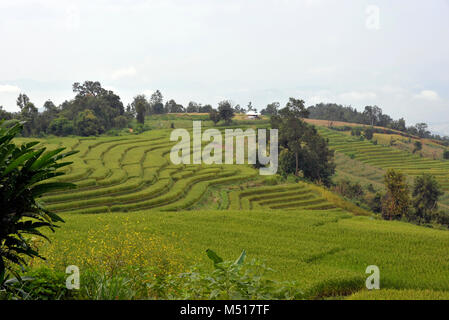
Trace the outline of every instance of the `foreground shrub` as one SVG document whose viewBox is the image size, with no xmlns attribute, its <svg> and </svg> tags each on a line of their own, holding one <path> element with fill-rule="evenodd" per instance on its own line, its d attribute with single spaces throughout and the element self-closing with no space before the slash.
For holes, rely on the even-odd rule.
<svg viewBox="0 0 449 320">
<path fill-rule="evenodd" d="M 66 279 L 67 275 L 63 272 L 53 271 L 51 268 L 41 267 L 26 272 L 21 281 L 16 280 L 11 282 L 11 287 L 16 293 L 16 299 L 31 300 L 62 300 L 73 299 L 77 292 L 66 289 Z"/>
<path fill-rule="evenodd" d="M 56 170 L 72 163 L 59 161 L 76 152 L 61 153 L 65 148 L 61 148 L 47 152 L 45 148 L 33 149 L 39 142 L 31 142 L 20 146 L 14 145 L 13 140 L 22 129 L 23 123 L 7 122 L 0 122 L 0 251 L 0 290 L 9 290 L 7 270 L 21 280 L 16 267 L 24 267 L 26 263 L 24 257 L 40 257 L 27 235 L 46 238 L 41 232 L 42 227 L 48 227 L 54 231 L 55 223 L 63 221 L 60 217 L 44 209 L 37 200 L 43 194 L 63 188 L 71 188 L 76 186 L 70 183 L 46 182 L 46 180 L 65 174 Z"/>
<path fill-rule="evenodd" d="M 157 278 L 155 282 L 149 285 L 149 289 L 160 299 L 168 299 L 221 300 L 236 299 L 240 300 L 279 299 L 287 300 L 303 298 L 303 293 L 299 290 L 294 282 L 279 282 L 267 279 L 267 273 L 274 270 L 269 269 L 265 265 L 255 261 L 245 262 L 246 254 L 244 250 L 240 256 L 235 262 L 229 261 L 225 261 L 211 250 L 207 250 L 207 254 L 214 264 L 214 269 L 211 271 L 204 271 L 197 267 L 186 273 L 174 276 L 161 277 Z"/>
</svg>

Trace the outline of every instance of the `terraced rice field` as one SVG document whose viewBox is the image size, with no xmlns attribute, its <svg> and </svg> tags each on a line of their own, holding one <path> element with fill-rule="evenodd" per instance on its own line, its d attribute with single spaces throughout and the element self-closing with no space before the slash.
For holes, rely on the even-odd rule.
<svg viewBox="0 0 449 320">
<path fill-rule="evenodd" d="M 383 145 L 375 145 L 368 141 L 361 141 L 360 139 L 343 134 L 323 127 L 318 127 L 320 134 L 329 139 L 329 143 L 331 148 L 367 165 L 380 168 L 384 170 L 391 169 L 398 170 L 411 177 L 427 173 L 434 175 L 437 179 L 445 191 L 449 192 L 449 161 L 437 160 L 428 159 Z"/>
<path fill-rule="evenodd" d="M 41 142 L 50 149 L 64 146 L 81 152 L 72 157 L 74 162 L 59 180 L 75 182 L 78 189 L 48 195 L 43 200 L 48 208 L 61 214 L 66 222 L 55 234 L 51 234 L 52 243 L 42 243 L 42 254 L 49 258 L 45 263 L 62 270 L 71 263 L 86 269 L 93 264 L 116 260 L 114 254 L 120 254 L 120 259 L 133 266 L 154 267 L 156 255 L 164 266 L 167 262 L 175 269 L 188 267 L 193 263 L 208 263 L 203 251 L 210 247 L 229 259 L 246 248 L 249 257 L 263 261 L 276 270 L 274 277 L 283 280 L 297 280 L 310 298 L 350 296 L 355 299 L 365 297 L 365 267 L 374 264 L 380 266 L 382 291 L 368 294 L 370 298 L 417 297 L 428 294 L 445 299 L 449 291 L 447 250 L 449 241 L 447 231 L 429 229 L 405 223 L 376 220 L 371 216 L 362 217 L 344 200 L 319 187 L 305 182 L 273 185 L 249 165 L 173 165 L 168 158 L 173 143 L 169 141 L 170 130 L 160 129 L 137 135 L 116 137 L 47 139 Z M 377 146 L 320 129 L 331 141 L 331 145 L 344 157 L 339 159 L 347 175 L 357 175 L 357 170 L 350 168 L 362 162 L 365 181 L 379 181 L 383 169 L 396 164 L 396 159 L 388 163 L 382 152 L 392 152 L 388 147 Z M 218 210 L 209 210 L 206 194 L 216 189 L 221 203 Z M 407 173 L 413 174 L 413 160 L 425 167 L 428 160 L 401 154 L 410 166 Z M 428 169 L 438 173 L 441 161 Z M 355 159 L 347 158 L 350 153 L 355 153 Z M 394 151 L 388 155 L 395 157 L 398 153 Z M 445 175 L 441 174 L 438 179 L 445 180 Z M 372 156 L 366 158 L 365 151 Z"/>
<path fill-rule="evenodd" d="M 69 149 L 81 151 L 71 159 L 74 163 L 58 181 L 69 181 L 77 184 L 78 189 L 52 194 L 41 199 L 50 210 L 57 212 L 80 213 L 99 213 L 120 211 L 122 212 L 156 208 L 165 211 L 187 209 L 199 200 L 210 186 L 248 180 L 255 176 L 257 171 L 248 166 L 210 165 L 172 165 L 168 156 L 174 143 L 169 141 L 169 130 L 158 130 L 145 135 L 111 138 L 85 139 L 71 142 Z M 57 147 L 50 144 L 49 149 Z"/>
<path fill-rule="evenodd" d="M 45 196 L 42 200 L 48 209 L 60 213 L 93 213 L 126 212 L 153 209 L 164 211 L 175 211 L 188 209 L 194 206 L 200 201 L 211 186 L 239 185 L 249 180 L 259 181 L 259 187 L 253 187 L 238 191 L 232 191 L 222 197 L 219 201 L 224 202 L 226 196 L 227 202 L 221 205 L 220 209 L 297 209 L 318 210 L 333 209 L 340 205 L 323 198 L 317 190 L 304 183 L 270 186 L 264 186 L 264 181 L 259 175 L 258 170 L 248 165 L 173 165 L 170 160 L 170 151 L 175 143 L 168 140 L 171 130 L 161 129 L 152 131 L 139 135 L 115 137 L 85 138 L 62 138 L 55 140 L 48 139 L 42 142 L 49 150 L 65 146 L 69 150 L 76 150 L 80 151 L 69 159 L 75 162 L 66 169 L 66 175 L 57 178 L 58 181 L 75 183 L 78 187 L 74 190 L 59 192 Z M 25 142 L 27 139 L 21 139 L 17 142 Z"/>
<path fill-rule="evenodd" d="M 293 209 L 316 210 L 335 209 L 337 205 L 328 201 L 318 193 L 313 190 L 305 183 L 295 184 L 251 188 L 244 190 L 230 192 L 229 196 L 230 202 L 230 209 L 234 210 L 241 209 L 247 210 L 252 209 Z"/>
</svg>

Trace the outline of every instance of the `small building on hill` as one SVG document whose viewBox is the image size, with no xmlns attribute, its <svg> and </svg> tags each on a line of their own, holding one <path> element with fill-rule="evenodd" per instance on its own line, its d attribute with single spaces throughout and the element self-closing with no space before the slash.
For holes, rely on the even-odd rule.
<svg viewBox="0 0 449 320">
<path fill-rule="evenodd" d="M 260 118 L 259 114 L 255 111 L 251 111 L 246 113 L 247 117 L 247 119 L 253 120 L 260 119 Z"/>
</svg>

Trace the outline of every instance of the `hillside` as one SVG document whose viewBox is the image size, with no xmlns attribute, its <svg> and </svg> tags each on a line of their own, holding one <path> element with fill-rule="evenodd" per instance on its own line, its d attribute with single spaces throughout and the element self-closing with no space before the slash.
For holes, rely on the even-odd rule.
<svg viewBox="0 0 449 320">
<path fill-rule="evenodd" d="M 407 223 L 382 221 L 372 214 L 324 188 L 302 181 L 295 183 L 271 177 L 261 177 L 256 169 L 248 165 L 172 165 L 169 159 L 169 152 L 174 143 L 169 140 L 171 122 L 177 127 L 186 123 L 188 115 L 175 120 L 171 115 L 167 120 L 153 119 L 151 124 L 155 129 L 139 134 L 126 134 L 121 136 L 84 138 L 74 137 L 41 140 L 41 144 L 53 149 L 64 146 L 71 150 L 80 150 L 73 158 L 74 163 L 58 181 L 70 181 L 79 185 L 76 190 L 54 193 L 41 199 L 50 209 L 61 214 L 67 223 L 52 236 L 53 242 L 40 244 L 44 256 L 49 256 L 47 264 L 57 269 L 63 268 L 68 262 L 67 252 L 71 252 L 70 264 L 86 266 L 97 263 L 108 269 L 115 259 L 121 263 L 161 268 L 177 272 L 195 263 L 206 263 L 203 251 L 210 247 L 229 259 L 245 248 L 249 257 L 261 260 L 276 271 L 273 276 L 281 280 L 296 280 L 309 298 L 324 298 L 333 297 L 357 299 L 410 298 L 433 296 L 444 299 L 449 297 L 449 281 L 446 276 L 449 265 L 446 253 L 449 245 L 449 235 L 447 231 L 426 228 Z M 445 191 L 449 191 L 449 162 L 425 158 L 385 145 L 370 142 L 321 126 L 318 131 L 329 140 L 331 148 L 336 151 L 337 179 L 345 178 L 382 188 L 384 171 L 389 168 L 400 169 L 411 178 L 423 172 L 428 172 L 437 176 Z M 373 293 L 364 291 L 365 269 L 369 265 L 377 265 L 381 270 L 382 290 Z M 246 127 L 265 126 L 267 122 L 248 124 L 243 118 L 239 124 Z M 30 141 L 21 137 L 18 142 Z"/>
<path fill-rule="evenodd" d="M 245 248 L 249 259 L 258 258 L 276 271 L 269 276 L 283 280 L 296 280 L 309 298 L 348 297 L 354 293 L 363 294 L 366 276 L 365 270 L 368 265 L 377 265 L 381 271 L 381 290 L 369 294 L 373 298 L 412 298 L 420 295 L 422 290 L 429 290 L 435 296 L 448 299 L 449 289 L 447 249 L 449 242 L 449 232 L 419 227 L 406 223 L 375 220 L 369 217 L 357 217 L 341 209 L 313 210 L 270 210 L 250 210 L 214 211 L 210 210 L 169 212 L 150 210 L 128 213 L 123 212 L 97 215 L 75 214 L 62 214 L 66 222 L 62 229 L 52 236 L 53 242 L 42 246 L 42 253 L 49 257 L 48 264 L 55 268 L 64 268 L 67 262 L 80 266 L 81 270 L 93 263 L 99 263 L 106 268 L 117 267 L 117 261 L 125 265 L 157 267 L 163 265 L 165 269 L 180 271 L 193 264 L 210 265 L 203 252 L 208 248 L 215 250 L 229 260 Z M 70 257 L 64 256 L 65 252 L 70 252 Z"/>
</svg>

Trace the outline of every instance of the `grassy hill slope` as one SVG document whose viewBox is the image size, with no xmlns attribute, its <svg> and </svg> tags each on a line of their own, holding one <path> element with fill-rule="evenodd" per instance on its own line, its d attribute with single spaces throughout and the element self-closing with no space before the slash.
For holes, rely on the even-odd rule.
<svg viewBox="0 0 449 320">
<path fill-rule="evenodd" d="M 130 213 L 116 213 L 98 215 L 62 214 L 66 222 L 62 229 L 52 236 L 54 242 L 43 244 L 42 253 L 49 258 L 48 263 L 53 266 L 63 268 L 68 263 L 80 266 L 81 271 L 96 261 L 101 264 L 108 259 L 125 263 L 130 260 L 134 265 L 151 266 L 163 262 L 180 270 L 197 262 L 209 265 L 204 253 L 208 247 L 230 260 L 245 249 L 249 258 L 256 258 L 263 261 L 275 270 L 271 277 L 287 280 L 296 280 L 310 298 L 320 298 L 334 296 L 348 296 L 357 292 L 363 293 L 366 277 L 365 270 L 368 265 L 377 265 L 380 269 L 380 284 L 382 289 L 401 290 L 407 289 L 401 297 L 412 297 L 422 290 L 432 290 L 448 298 L 449 278 L 447 274 L 449 259 L 447 252 L 449 245 L 449 232 L 424 228 L 401 222 L 390 222 L 359 216 L 354 216 L 341 209 L 323 210 L 282 210 L 270 211 L 262 210 L 161 212 L 152 210 Z M 389 291 L 369 292 L 369 298 L 388 297 Z"/>
</svg>

